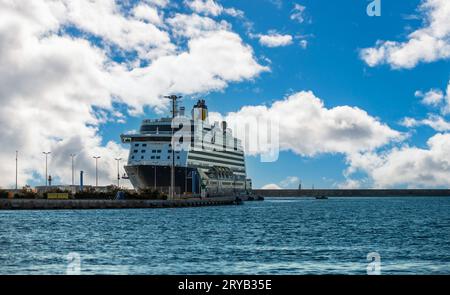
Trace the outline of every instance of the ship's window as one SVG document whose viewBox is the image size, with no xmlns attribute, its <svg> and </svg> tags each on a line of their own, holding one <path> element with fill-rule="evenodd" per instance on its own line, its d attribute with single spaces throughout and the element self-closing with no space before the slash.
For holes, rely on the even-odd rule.
<svg viewBox="0 0 450 295">
<path fill-rule="evenodd" d="M 160 159 L 162 157 L 158 156 L 157 155 L 156 159 Z"/>
<path fill-rule="evenodd" d="M 172 157 L 168 156 L 167 159 L 170 159 Z"/>
<path fill-rule="evenodd" d="M 169 144 L 169 147 L 172 147 L 172 144 Z"/>
<path fill-rule="evenodd" d="M 145 126 L 141 126 L 140 131 L 143 132 L 154 132 L 159 131 L 157 132 L 166 131 L 171 131 L 172 129 L 171 125 L 143 125 Z M 174 128 L 175 131 L 177 131 L 181 128 Z"/>
<path fill-rule="evenodd" d="M 145 153 L 146 151 L 147 150 L 142 150 L 141 153 Z"/>
<path fill-rule="evenodd" d="M 141 156 L 141 159 L 144 159 L 144 156 Z"/>
<path fill-rule="evenodd" d="M 139 143 L 137 143 L 136 142 L 135 147 L 138 147 L 139 145 Z"/>
<path fill-rule="evenodd" d="M 172 150 L 169 150 L 168 153 L 172 153 Z"/>
<path fill-rule="evenodd" d="M 145 147 L 148 145 L 146 144 L 141 145 L 144 147 Z"/>
<path fill-rule="evenodd" d="M 180 156 L 177 156 L 177 159 L 180 159 Z"/>
<path fill-rule="evenodd" d="M 152 150 L 152 153 L 156 153 L 156 150 Z"/>
<path fill-rule="evenodd" d="M 155 159 L 155 156 L 151 156 L 151 159 Z"/>
<path fill-rule="evenodd" d="M 157 150 L 157 153 L 161 153 L 161 150 Z"/>
<path fill-rule="evenodd" d="M 135 159 L 135 156 L 132 156 L 131 159 Z"/>
<path fill-rule="evenodd" d="M 134 150 L 134 153 L 138 153 L 138 150 Z"/>
</svg>

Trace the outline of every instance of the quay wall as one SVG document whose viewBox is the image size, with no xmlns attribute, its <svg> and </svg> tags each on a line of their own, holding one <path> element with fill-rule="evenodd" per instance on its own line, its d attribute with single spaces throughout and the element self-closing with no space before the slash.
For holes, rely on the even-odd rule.
<svg viewBox="0 0 450 295">
<path fill-rule="evenodd" d="M 291 189 L 271 190 L 255 189 L 252 193 L 265 197 L 314 197 L 318 196 L 337 197 L 368 197 L 377 196 L 379 197 L 402 196 L 450 196 L 450 189 L 313 189 Z"/>
<path fill-rule="evenodd" d="M 199 199 L 173 200 L 59 200 L 37 199 L 0 199 L 0 210 L 52 210 L 75 209 L 127 209 L 150 208 L 166 208 L 189 207 L 214 206 L 233 205 L 237 205 L 246 200 L 245 199 L 233 197 L 219 197 L 221 198 Z"/>
</svg>

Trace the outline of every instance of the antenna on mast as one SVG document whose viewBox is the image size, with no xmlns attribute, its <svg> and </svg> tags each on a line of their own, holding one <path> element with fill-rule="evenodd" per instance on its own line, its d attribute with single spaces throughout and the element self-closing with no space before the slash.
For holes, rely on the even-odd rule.
<svg viewBox="0 0 450 295">
<path fill-rule="evenodd" d="M 172 112 L 171 110 L 172 116 L 172 121 L 171 128 L 172 134 L 171 140 L 172 146 L 171 151 L 172 149 L 172 156 L 171 175 L 171 185 L 169 194 L 169 198 L 172 200 L 176 199 L 175 198 L 175 151 L 174 132 L 173 121 L 175 118 L 177 113 L 177 109 L 176 104 L 177 100 L 182 98 L 182 96 L 172 95 L 167 95 L 169 96 L 164 96 L 164 98 L 167 98 L 172 100 Z"/>
</svg>

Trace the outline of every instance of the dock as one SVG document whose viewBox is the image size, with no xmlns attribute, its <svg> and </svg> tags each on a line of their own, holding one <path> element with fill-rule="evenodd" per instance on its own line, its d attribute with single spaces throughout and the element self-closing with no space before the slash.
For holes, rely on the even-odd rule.
<svg viewBox="0 0 450 295">
<path fill-rule="evenodd" d="M 169 208 L 192 207 L 239 205 L 243 203 L 243 201 L 250 201 L 251 199 L 244 197 L 218 197 L 216 198 L 194 199 L 160 200 L 78 200 L 74 199 L 64 200 L 32 199 L 0 199 L 0 210 L 68 210 L 91 209 L 132 209 L 155 208 Z"/>
</svg>

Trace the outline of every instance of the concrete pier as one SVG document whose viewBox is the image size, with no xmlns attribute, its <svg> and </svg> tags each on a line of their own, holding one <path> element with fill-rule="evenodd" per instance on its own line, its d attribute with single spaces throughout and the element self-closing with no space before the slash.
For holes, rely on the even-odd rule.
<svg viewBox="0 0 450 295">
<path fill-rule="evenodd" d="M 242 204 L 243 201 L 248 199 L 245 197 L 216 197 L 218 198 L 200 199 L 172 200 L 58 200 L 36 199 L 0 199 L 0 210 L 62 210 L 85 209 L 127 209 L 150 208 L 168 208 L 191 207 L 214 206 L 237 205 Z"/>
</svg>

